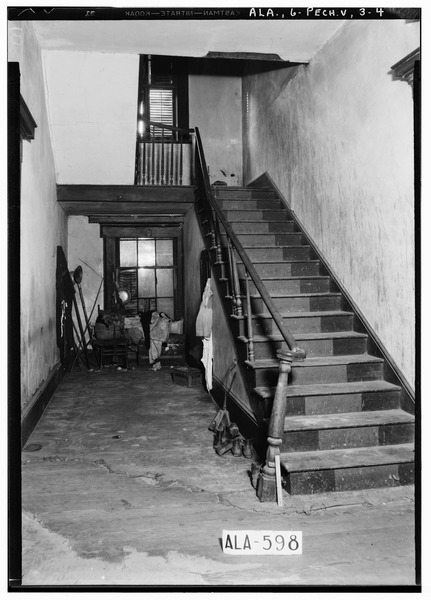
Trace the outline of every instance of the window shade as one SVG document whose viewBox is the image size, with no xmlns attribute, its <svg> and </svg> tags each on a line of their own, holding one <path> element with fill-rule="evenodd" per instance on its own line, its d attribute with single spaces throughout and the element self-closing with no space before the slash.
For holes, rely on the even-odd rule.
<svg viewBox="0 0 431 600">
<path fill-rule="evenodd" d="M 174 125 L 173 118 L 174 120 L 173 101 L 173 90 L 165 89 L 150 88 L 149 93 L 149 108 L 150 120 L 172 126 Z M 162 137 L 162 128 L 155 128 L 152 132 L 155 137 Z M 173 133 L 169 130 L 164 130 L 164 136 L 167 137 Z"/>
</svg>

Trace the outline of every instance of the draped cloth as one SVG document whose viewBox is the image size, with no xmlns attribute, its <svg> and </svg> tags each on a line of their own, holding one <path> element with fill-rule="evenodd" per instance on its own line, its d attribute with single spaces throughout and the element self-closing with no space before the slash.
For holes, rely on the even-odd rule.
<svg viewBox="0 0 431 600">
<path fill-rule="evenodd" d="M 205 377 L 206 385 L 208 390 L 212 390 L 213 353 L 212 324 L 212 298 L 213 294 L 211 290 L 211 279 L 208 278 L 202 297 L 202 300 L 196 322 L 196 335 L 203 338 L 203 355 L 201 361 L 204 365 L 205 369 Z"/>
</svg>

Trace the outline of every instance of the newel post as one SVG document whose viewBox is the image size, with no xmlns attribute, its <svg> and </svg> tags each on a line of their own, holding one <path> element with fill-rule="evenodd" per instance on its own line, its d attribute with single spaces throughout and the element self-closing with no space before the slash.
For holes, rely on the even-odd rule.
<svg viewBox="0 0 431 600">
<path fill-rule="evenodd" d="M 260 472 L 257 484 L 257 495 L 261 502 L 272 502 L 276 501 L 277 492 L 276 489 L 276 481 L 275 456 L 280 454 L 280 449 L 282 442 L 286 410 L 286 397 L 288 382 L 288 377 L 291 370 L 291 366 L 295 353 L 283 351 L 277 351 L 277 357 L 279 360 L 279 375 L 273 403 L 268 433 L 268 446 L 265 463 Z"/>
</svg>

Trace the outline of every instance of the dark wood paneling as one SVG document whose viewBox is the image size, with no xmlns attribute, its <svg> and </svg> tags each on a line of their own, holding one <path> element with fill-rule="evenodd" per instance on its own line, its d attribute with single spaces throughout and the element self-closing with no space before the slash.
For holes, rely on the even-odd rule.
<svg viewBox="0 0 431 600">
<path fill-rule="evenodd" d="M 131 226 L 127 225 L 119 226 L 109 226 L 101 225 L 101 231 L 103 236 L 118 238 L 142 238 L 146 237 L 151 238 L 153 237 L 158 238 L 174 238 L 181 237 L 182 233 L 182 229 L 178 227 L 161 227 Z"/>
<path fill-rule="evenodd" d="M 136 215 L 90 215 L 88 218 L 89 223 L 97 223 L 108 226 L 145 226 L 143 227 L 165 226 L 170 227 L 175 226 L 179 227 L 183 222 L 183 215 L 172 216 L 168 215 L 158 216 Z"/>
<path fill-rule="evenodd" d="M 184 215 L 194 203 L 194 186 L 145 186 L 79 185 L 57 185 L 57 200 L 68 215 L 92 215 L 101 214 L 114 215 L 118 214 L 129 215 Z"/>
</svg>

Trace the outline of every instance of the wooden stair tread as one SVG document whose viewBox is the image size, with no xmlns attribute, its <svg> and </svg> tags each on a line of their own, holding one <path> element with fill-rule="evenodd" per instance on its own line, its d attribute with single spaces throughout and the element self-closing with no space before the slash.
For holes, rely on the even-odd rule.
<svg viewBox="0 0 431 600">
<path fill-rule="evenodd" d="M 296 334 L 295 337 L 296 341 L 316 340 L 335 339 L 353 339 L 351 338 L 362 339 L 367 338 L 366 334 L 353 331 L 343 331 L 337 332 L 311 333 Z M 269 335 L 253 335 L 253 342 L 277 342 L 285 340 L 280 334 L 275 334 Z M 239 335 L 238 339 L 245 342 L 248 342 L 248 338 Z"/>
<path fill-rule="evenodd" d="M 285 318 L 288 317 L 296 318 L 299 317 L 309 317 L 311 318 L 325 316 L 351 316 L 355 313 L 347 311 L 338 310 L 336 311 L 310 311 L 298 312 L 279 311 L 281 316 Z M 273 318 L 269 312 L 261 312 L 259 313 L 253 313 L 252 318 L 262 319 L 263 318 Z"/>
<path fill-rule="evenodd" d="M 285 432 L 335 429 L 385 425 L 410 423 L 414 422 L 414 416 L 400 409 L 394 409 L 390 410 L 370 411 L 313 415 L 285 416 Z"/>
<path fill-rule="evenodd" d="M 243 249 L 247 250 L 266 249 L 282 249 L 286 248 L 290 249 L 301 248 L 310 248 L 310 246 L 306 244 L 296 244 L 288 245 L 284 244 L 284 245 L 271 244 L 269 245 L 243 245 Z"/>
<path fill-rule="evenodd" d="M 262 221 L 262 219 L 256 219 L 252 219 L 236 220 L 230 223 L 231 227 L 235 230 L 235 225 L 241 223 L 254 224 L 258 223 L 258 224 L 270 222 L 274 220 L 268 220 Z M 292 233 L 301 233 L 298 231 L 286 232 L 282 232 L 276 231 L 278 232 L 265 232 L 262 234 L 269 234 L 267 233 L 281 235 Z M 257 212 L 261 213 L 263 209 L 245 209 L 249 212 Z M 287 219 L 282 222 L 285 223 L 293 223 L 293 220 Z M 223 210 L 227 210 L 232 213 L 235 210 L 242 212 L 237 209 L 221 209 Z M 267 210 L 271 210 L 271 212 L 278 211 L 283 212 L 279 209 L 265 209 Z M 241 233 L 237 233 L 237 235 L 242 235 L 248 232 L 243 232 Z M 258 235 L 263 232 L 255 234 Z M 252 232 L 249 233 L 254 235 Z"/>
<path fill-rule="evenodd" d="M 312 281 L 321 280 L 329 280 L 330 278 L 329 276 L 319 275 L 308 275 L 288 276 L 284 276 L 259 276 L 262 282 L 270 281 L 268 282 L 275 281 L 285 281 L 308 280 L 314 280 Z M 239 276 L 239 280 L 246 280 L 246 276 Z"/>
<path fill-rule="evenodd" d="M 316 366 L 322 366 L 337 365 L 361 363 L 384 363 L 383 359 L 366 354 L 361 354 L 359 355 L 347 355 L 337 356 L 315 357 L 308 357 L 301 361 L 296 361 L 292 364 L 294 368 L 298 368 Z M 277 368 L 280 362 L 276 359 L 258 359 L 253 362 L 245 361 L 247 365 L 255 369 Z"/>
<path fill-rule="evenodd" d="M 283 466 L 289 473 L 295 472 L 360 467 L 386 465 L 401 463 L 410 463 L 414 461 L 414 443 L 396 445 L 364 447 L 356 448 L 326 450 L 303 452 L 296 452 L 282 453 L 280 459 Z"/>
<path fill-rule="evenodd" d="M 297 293 L 289 294 L 281 292 L 271 292 L 271 298 L 287 298 L 310 297 L 341 297 L 341 294 L 336 292 L 311 292 Z M 260 294 L 250 294 L 250 298 L 261 298 Z"/>
<path fill-rule="evenodd" d="M 306 397 L 325 395 L 353 394 L 373 392 L 400 391 L 400 387 L 383 380 L 372 380 L 370 381 L 347 382 L 341 383 L 329 383 L 288 386 L 286 397 L 293 397 L 302 396 Z M 275 393 L 275 388 L 265 387 L 256 387 L 255 392 L 263 398 L 273 398 Z"/>
</svg>

